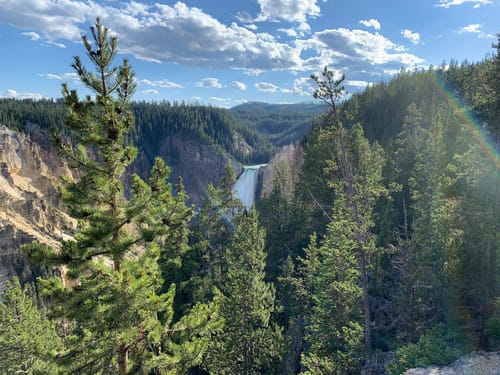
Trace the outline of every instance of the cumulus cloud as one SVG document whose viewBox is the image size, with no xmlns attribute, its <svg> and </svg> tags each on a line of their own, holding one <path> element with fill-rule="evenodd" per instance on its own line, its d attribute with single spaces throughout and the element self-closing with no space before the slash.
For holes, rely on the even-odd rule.
<svg viewBox="0 0 500 375">
<path fill-rule="evenodd" d="M 44 98 L 43 94 L 38 93 L 24 92 L 19 92 L 13 89 L 8 89 L 8 90 L 4 92 L 0 92 L 0 98 L 8 98 L 23 99 L 27 99 L 40 100 Z"/>
<path fill-rule="evenodd" d="M 295 95 L 311 97 L 316 87 L 316 85 L 313 80 L 309 77 L 302 77 L 294 80 L 293 85 L 291 89 L 284 88 L 279 91 Z"/>
<path fill-rule="evenodd" d="M 485 5 L 492 4 L 492 0 L 440 0 L 439 3 L 434 5 L 434 6 L 438 7 L 449 8 L 452 6 L 457 6 L 462 5 L 465 3 L 472 3 L 474 4 L 474 8 L 478 8 L 482 5 Z"/>
<path fill-rule="evenodd" d="M 374 19 L 371 19 L 367 20 L 363 20 L 359 21 L 359 23 L 367 27 L 372 27 L 376 30 L 380 30 L 381 26 L 380 22 L 378 20 Z"/>
<path fill-rule="evenodd" d="M 229 98 L 225 98 L 212 96 L 207 99 L 210 101 L 214 101 L 223 103 L 227 103 L 231 101 L 231 99 Z"/>
<path fill-rule="evenodd" d="M 468 33 L 480 33 L 481 31 L 481 25 L 479 24 L 469 24 L 469 25 L 462 27 L 459 30 L 459 34 Z"/>
<path fill-rule="evenodd" d="M 47 41 L 43 43 L 46 45 L 50 45 L 55 46 L 59 48 L 67 48 L 65 44 L 57 42 L 51 40 L 47 40 Z"/>
<path fill-rule="evenodd" d="M 309 77 L 302 77 L 294 79 L 292 88 L 284 87 L 284 88 L 268 82 L 259 82 L 254 85 L 257 90 L 262 92 L 271 93 L 277 92 L 282 93 L 295 95 L 311 97 L 316 87 L 316 85 L 313 80 Z"/>
<path fill-rule="evenodd" d="M 273 19 L 279 19 L 291 22 L 305 22 L 308 17 L 317 17 L 320 13 L 320 8 L 317 4 L 317 0 L 258 0 L 261 10 L 260 14 L 257 20 L 262 21 Z"/>
<path fill-rule="evenodd" d="M 247 28 L 254 31 L 258 29 L 258 27 L 254 24 L 245 24 L 247 25 L 243 25 Z"/>
<path fill-rule="evenodd" d="M 412 43 L 416 45 L 418 45 L 420 42 L 420 34 L 417 32 L 412 32 L 411 30 L 407 29 L 401 31 L 401 35 Z"/>
<path fill-rule="evenodd" d="M 262 92 L 266 92 L 270 93 L 271 92 L 275 92 L 279 90 L 279 87 L 271 83 L 265 82 L 260 82 L 255 84 L 255 88 L 260 91 Z"/>
<path fill-rule="evenodd" d="M 458 31 L 459 34 L 465 34 L 467 33 L 472 34 L 476 34 L 478 38 L 483 39 L 494 39 L 495 35 L 491 33 L 483 32 L 482 27 L 482 25 L 478 24 L 470 24 L 468 25 L 460 28 Z"/>
<path fill-rule="evenodd" d="M 156 95 L 160 93 L 156 90 L 154 89 L 149 89 L 141 91 L 141 93 L 151 95 Z"/>
<path fill-rule="evenodd" d="M 231 83 L 231 87 L 241 90 L 246 90 L 246 86 L 245 83 L 238 81 L 232 81 Z"/>
<path fill-rule="evenodd" d="M 53 80 L 68 80 L 70 79 L 75 80 L 79 80 L 79 77 L 77 73 L 71 72 L 69 73 L 58 74 L 48 73 L 43 73 L 37 74 L 41 77 Z"/>
<path fill-rule="evenodd" d="M 22 32 L 21 35 L 28 36 L 31 40 L 36 41 L 40 39 L 40 35 L 34 32 Z"/>
<path fill-rule="evenodd" d="M 486 33 L 482 32 L 480 33 L 479 33 L 478 37 L 482 39 L 494 39 L 495 37 L 495 35 L 491 33 Z"/>
<path fill-rule="evenodd" d="M 65 0 L 61 1 L 53 0 L 18 0 L 16 1 L 2 1 L 2 10 L 0 13 L 0 23 L 9 23 L 21 29 L 39 30 L 48 40 L 55 40 L 60 38 L 68 40 L 79 41 L 82 33 L 80 26 L 90 19 L 90 15 L 107 15 L 106 8 L 92 1 L 75 1 Z"/>
<path fill-rule="evenodd" d="M 141 84 L 154 87 L 169 88 L 184 88 L 180 84 L 166 80 L 157 80 L 153 81 L 146 79 L 142 79 L 137 82 Z"/>
<path fill-rule="evenodd" d="M 301 22 L 297 27 L 289 28 L 279 28 L 277 31 L 284 33 L 288 36 L 291 37 L 304 37 L 309 34 L 311 33 L 311 28 L 309 24 L 305 22 Z"/>
<path fill-rule="evenodd" d="M 343 28 L 331 29 L 315 33 L 313 38 L 303 42 L 302 48 L 307 48 L 318 51 L 318 56 L 312 56 L 304 61 L 304 65 L 316 69 L 321 66 L 330 65 L 341 68 L 359 72 L 366 71 L 372 71 L 376 74 L 385 70 L 398 69 L 402 67 L 409 68 L 413 68 L 418 66 L 425 61 L 414 55 L 407 52 L 404 46 L 398 45 L 378 33 L 371 33 L 367 31 L 357 29 L 351 30 Z"/>
<path fill-rule="evenodd" d="M 207 77 L 195 83 L 195 87 L 206 88 L 215 88 L 217 89 L 222 88 L 222 84 L 219 82 L 217 78 L 209 77 Z"/>
<path fill-rule="evenodd" d="M 344 83 L 347 87 L 348 86 L 359 88 L 364 88 L 368 86 L 371 83 L 366 81 L 360 80 L 345 80 Z"/>
</svg>

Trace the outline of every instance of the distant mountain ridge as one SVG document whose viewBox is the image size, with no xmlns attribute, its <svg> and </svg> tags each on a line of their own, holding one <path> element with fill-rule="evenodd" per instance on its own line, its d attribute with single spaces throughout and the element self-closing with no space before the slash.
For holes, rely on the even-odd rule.
<svg viewBox="0 0 500 375">
<path fill-rule="evenodd" d="M 248 102 L 231 108 L 230 110 L 237 120 L 237 125 L 239 130 L 243 135 L 247 132 L 255 132 L 266 141 L 276 147 L 282 147 L 282 146 L 295 143 L 303 138 L 307 134 L 311 127 L 314 119 L 327 111 L 326 105 L 310 102 L 291 104 L 273 104 L 261 102 Z"/>
</svg>

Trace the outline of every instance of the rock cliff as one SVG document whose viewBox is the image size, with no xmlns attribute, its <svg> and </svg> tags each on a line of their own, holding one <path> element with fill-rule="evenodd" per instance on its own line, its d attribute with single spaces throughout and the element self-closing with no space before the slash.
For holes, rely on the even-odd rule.
<svg viewBox="0 0 500 375">
<path fill-rule="evenodd" d="M 0 293 L 3 289 L 7 280 L 16 274 L 25 282 L 31 281 L 42 272 L 25 258 L 20 249 L 21 245 L 36 240 L 51 246 L 57 246 L 60 239 L 69 238 L 75 224 L 63 211 L 57 188 L 59 181 L 58 176 L 71 174 L 65 163 L 58 155 L 48 141 L 47 134 L 42 131 L 35 125 L 28 125 L 26 134 L 14 131 L 4 126 L 0 126 Z"/>
<path fill-rule="evenodd" d="M 462 357 L 450 365 L 445 367 L 420 368 L 407 370 L 403 375 L 500 375 L 500 352 L 491 352 L 489 353 L 483 352 L 475 353 Z"/>
</svg>

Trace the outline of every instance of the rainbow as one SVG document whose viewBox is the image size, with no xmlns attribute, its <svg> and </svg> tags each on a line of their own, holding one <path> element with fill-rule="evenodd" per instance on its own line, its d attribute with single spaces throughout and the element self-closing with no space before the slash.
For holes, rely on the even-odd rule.
<svg viewBox="0 0 500 375">
<path fill-rule="evenodd" d="M 500 169 L 500 156 L 496 144 L 480 124 L 471 111 L 467 110 L 464 104 L 454 94 L 444 87 L 442 80 L 438 76 L 437 74 L 431 74 L 433 84 L 437 90 L 452 108 L 456 109 L 456 112 L 468 131 L 470 135 L 478 145 L 481 150 L 497 170 Z"/>
</svg>

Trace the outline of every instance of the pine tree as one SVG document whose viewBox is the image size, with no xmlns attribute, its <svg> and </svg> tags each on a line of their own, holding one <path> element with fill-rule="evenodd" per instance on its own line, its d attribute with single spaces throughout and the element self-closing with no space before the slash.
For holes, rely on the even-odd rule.
<svg viewBox="0 0 500 375">
<path fill-rule="evenodd" d="M 86 69 L 79 57 L 75 57 L 73 67 L 84 85 L 95 93 L 95 97 L 79 98 L 76 92 L 63 85 L 63 95 L 68 114 L 65 121 L 67 137 L 54 133 L 54 141 L 79 176 L 75 182 L 66 177 L 61 192 L 70 215 L 78 220 L 78 228 L 73 239 L 62 242 L 59 250 L 35 243 L 25 248 L 29 256 L 37 262 L 60 267 L 65 271 L 66 286 L 61 279 L 39 280 L 44 294 L 51 300 L 51 315 L 61 320 L 66 331 L 64 350 L 58 353 L 56 358 L 66 373 L 94 374 L 131 373 L 177 374 L 200 362 L 216 313 L 213 305 L 196 305 L 190 313 L 183 316 L 177 321 L 173 321 L 173 303 L 176 285 L 171 285 L 166 293 L 160 293 L 163 283 L 158 263 L 162 243 L 183 245 L 185 223 L 192 213 L 185 205 L 182 187 L 175 197 L 167 180 L 170 171 L 161 159 L 156 159 L 148 183 L 136 176 L 132 178 L 130 199 L 125 198 L 122 174 L 138 153 L 135 148 L 126 145 L 125 137 L 133 125 L 133 117 L 126 107 L 135 88 L 134 75 L 126 59 L 118 68 L 111 65 L 117 50 L 116 38 L 98 20 L 92 29 L 92 39 L 82 38 L 88 57 L 95 67 L 95 72 Z"/>
<path fill-rule="evenodd" d="M 6 291 L 2 294 L 0 302 L 0 353 L 0 373 L 7 374 L 21 373 L 26 374 L 58 374 L 58 367 L 52 361 L 51 355 L 62 348 L 62 343 L 57 334 L 55 326 L 35 304 L 31 296 L 21 286 L 17 277 L 8 282 Z"/>
<path fill-rule="evenodd" d="M 224 275 L 227 270 L 226 257 L 225 253 L 228 246 L 231 242 L 235 233 L 234 229 L 238 222 L 238 217 L 243 209 L 242 203 L 234 197 L 233 187 L 236 182 L 236 177 L 233 168 L 228 163 L 225 168 L 219 189 L 209 184 L 207 188 L 205 201 L 199 216 L 199 224 L 198 228 L 205 242 L 203 269 L 201 273 L 207 273 L 212 280 L 212 286 L 220 287 Z"/>
<path fill-rule="evenodd" d="M 282 264 L 291 253 L 296 234 L 291 222 L 292 208 L 292 203 L 290 198 L 286 192 L 287 181 L 291 178 L 290 173 L 286 164 L 282 162 L 273 166 L 273 185 L 271 193 L 266 197 L 257 202 L 257 207 L 261 224 L 266 228 L 266 251 L 267 255 L 266 268 L 266 276 L 269 281 L 276 282 Z"/>
<path fill-rule="evenodd" d="M 356 241 L 356 225 L 346 208 L 344 199 L 337 197 L 333 212 L 335 219 L 328 225 L 326 237 L 318 250 L 319 258 L 318 270 L 314 273 L 311 307 L 310 313 L 306 315 L 306 331 L 305 338 L 307 345 L 306 351 L 302 358 L 303 374 L 312 375 L 343 374 L 354 374 L 360 372 L 363 353 L 362 296 L 362 289 L 360 283 L 360 272 L 357 258 L 359 245 Z"/>
<path fill-rule="evenodd" d="M 371 145 L 365 137 L 361 125 L 357 124 L 349 129 L 345 128 L 339 118 L 338 110 L 334 105 L 336 100 L 340 97 L 343 90 L 340 86 L 343 80 L 334 80 L 333 75 L 324 73 L 325 81 L 317 80 L 319 87 L 315 92 L 315 98 L 319 97 L 330 104 L 330 111 L 327 115 L 327 120 L 330 125 L 332 142 L 331 149 L 332 154 L 327 162 L 328 169 L 332 171 L 332 178 L 327 182 L 334 192 L 334 211 L 332 216 L 331 225 L 335 225 L 337 220 L 344 221 L 347 232 L 341 235 L 357 244 L 350 249 L 358 261 L 358 268 L 362 293 L 364 345 L 364 356 L 368 366 L 372 355 L 372 323 L 369 290 L 369 275 L 370 261 L 376 250 L 373 232 L 374 224 L 374 211 L 377 200 L 388 192 L 382 183 L 383 150 L 377 143 Z M 349 113 L 345 117 L 352 117 Z"/>
<path fill-rule="evenodd" d="M 287 343 L 285 350 L 282 369 L 282 373 L 288 375 L 297 374 L 301 367 L 301 357 L 305 347 L 305 327 L 311 320 L 313 301 L 313 297 L 315 294 L 315 279 L 319 274 L 320 258 L 317 235 L 314 232 L 310 237 L 309 244 L 304 250 L 304 258 L 298 257 L 296 261 L 297 265 L 294 264 L 290 256 L 284 261 L 278 281 L 278 294 L 277 299 L 283 310 L 283 314 L 287 320 L 284 325 L 286 329 L 285 336 Z"/>
<path fill-rule="evenodd" d="M 264 281 L 265 254 L 264 249 L 264 232 L 258 227 L 257 211 L 253 210 L 243 214 L 239 224 L 236 229 L 236 236 L 227 251 L 228 263 L 228 268 L 222 284 L 221 315 L 225 321 L 224 327 L 211 343 L 205 363 L 207 369 L 213 374 L 242 374 L 246 375 L 271 374 L 273 369 L 280 359 L 282 338 L 280 329 L 272 322 L 271 317 L 275 309 L 274 302 L 274 289 L 272 285 Z"/>
</svg>

